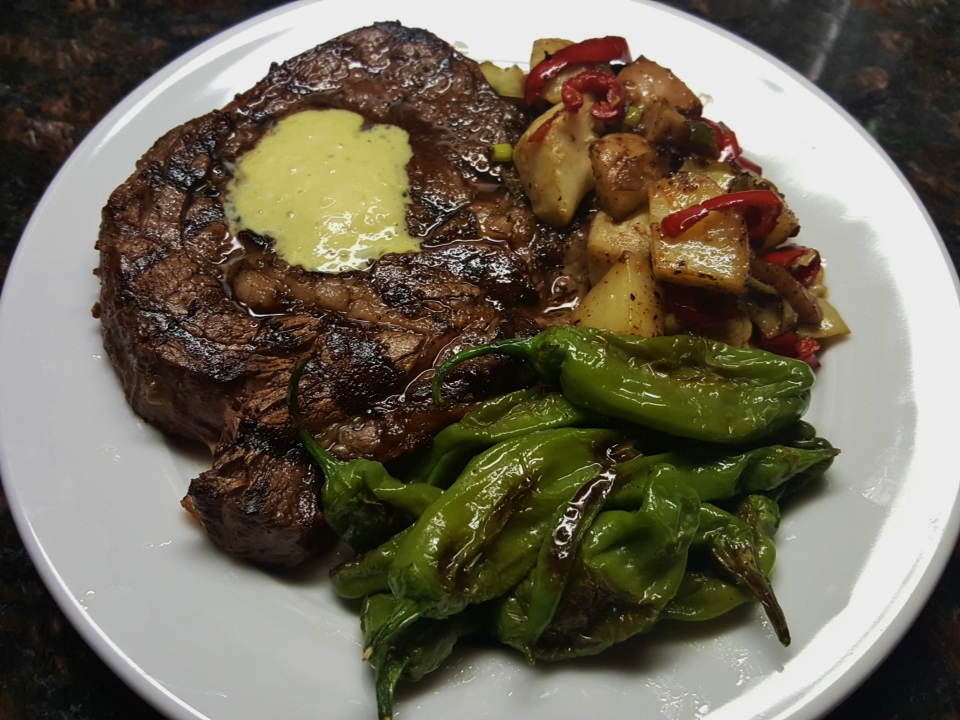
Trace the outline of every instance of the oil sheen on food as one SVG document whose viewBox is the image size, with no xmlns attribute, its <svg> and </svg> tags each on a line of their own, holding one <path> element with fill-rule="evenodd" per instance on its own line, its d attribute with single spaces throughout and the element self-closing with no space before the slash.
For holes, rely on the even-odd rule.
<svg viewBox="0 0 960 720">
<path fill-rule="evenodd" d="M 412 155 L 406 131 L 393 125 L 366 123 L 360 115 L 343 109 L 306 110 L 284 118 L 250 151 L 239 160 L 228 190 L 227 211 L 235 230 L 246 229 L 274 240 L 276 252 L 289 263 L 309 270 L 333 273 L 368 267 L 369 262 L 391 252 L 408 252 L 420 250 L 420 241 L 408 233 L 405 218 L 408 179 L 405 168 Z"/>
</svg>

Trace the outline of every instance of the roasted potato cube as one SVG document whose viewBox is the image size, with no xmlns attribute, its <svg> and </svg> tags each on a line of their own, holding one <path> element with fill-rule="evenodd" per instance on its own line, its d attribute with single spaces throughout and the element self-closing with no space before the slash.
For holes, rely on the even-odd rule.
<svg viewBox="0 0 960 720">
<path fill-rule="evenodd" d="M 680 172 L 683 172 L 707 176 L 712 180 L 725 192 L 730 192 L 733 185 L 742 171 L 730 162 L 724 162 L 696 157 L 691 157 L 686 159 L 680 168 Z"/>
<path fill-rule="evenodd" d="M 593 102 L 587 100 L 577 113 L 567 112 L 562 105 L 555 106 L 534 121 L 521 137 L 514 149 L 513 159 L 524 189 L 537 217 L 555 227 L 563 227 L 570 223 L 583 197 L 593 188 L 594 182 L 589 150 L 590 144 L 597 139 L 597 121 L 588 111 Z M 538 132 L 544 123 L 551 123 L 544 133 Z"/>
<path fill-rule="evenodd" d="M 488 61 L 484 61 L 480 65 L 481 71 L 488 82 L 501 97 L 512 98 L 524 98 L 524 88 L 525 74 L 519 66 L 515 65 L 505 68 Z"/>
<path fill-rule="evenodd" d="M 657 280 L 739 295 L 749 273 L 751 252 L 746 226 L 739 213 L 728 211 L 713 211 L 676 238 L 666 237 L 660 230 L 661 220 L 671 213 L 723 194 L 721 188 L 706 176 L 687 173 L 679 173 L 651 184 L 649 198 L 651 221 L 653 229 L 652 266 Z"/>
<path fill-rule="evenodd" d="M 655 337 L 664 334 L 664 311 L 662 305 L 662 294 L 652 272 L 647 256 L 643 253 L 625 252 L 603 277 L 588 293 L 574 311 L 572 318 L 574 324 L 645 337 Z"/>
<path fill-rule="evenodd" d="M 682 115 L 689 117 L 698 117 L 702 112 L 702 102 L 696 94 L 670 70 L 644 57 L 641 57 L 623 68 L 617 76 L 624 88 L 627 99 L 633 104 L 644 107 L 661 100 Z"/>
<path fill-rule="evenodd" d="M 542 38 L 533 41 L 530 59 L 530 67 L 531 69 L 544 60 L 553 55 L 560 50 L 574 44 L 572 40 L 557 38 Z"/>
<path fill-rule="evenodd" d="M 690 143 L 691 131 L 686 118 L 664 100 L 652 100 L 645 105 L 639 123 L 638 132 L 652 143 L 677 147 L 685 147 Z"/>
<path fill-rule="evenodd" d="M 590 154 L 595 184 L 595 190 L 599 206 L 616 221 L 623 219 L 647 203 L 649 183 L 665 176 L 669 170 L 670 160 L 668 153 L 659 149 L 642 137 L 632 133 L 611 133 L 601 137 L 590 145 Z"/>
<path fill-rule="evenodd" d="M 624 220 L 616 223 L 606 212 L 598 211 L 592 221 L 587 241 L 588 255 L 588 266 L 591 283 L 596 284 L 614 265 L 618 263 L 625 252 L 649 258 L 652 245 L 652 238 L 650 226 L 650 216 L 647 209 L 643 208 Z"/>
</svg>

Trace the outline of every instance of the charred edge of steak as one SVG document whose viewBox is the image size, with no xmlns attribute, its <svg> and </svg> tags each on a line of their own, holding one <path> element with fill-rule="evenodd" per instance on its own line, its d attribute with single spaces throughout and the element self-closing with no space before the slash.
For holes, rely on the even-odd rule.
<svg viewBox="0 0 960 720">
<path fill-rule="evenodd" d="M 428 389 L 433 365 L 460 348 L 534 333 L 548 321 L 543 312 L 562 293 L 576 292 L 579 274 L 565 269 L 571 237 L 539 226 L 510 166 L 491 165 L 486 154 L 491 143 L 516 141 L 526 124 L 521 112 L 490 89 L 478 66 L 431 33 L 384 22 L 344 35 L 272 68 L 265 79 L 224 107 L 167 132 L 140 160 L 133 175 L 113 192 L 105 208 L 99 237 L 101 293 L 98 308 L 105 345 L 133 410 L 165 431 L 206 442 L 213 452 L 212 468 L 193 481 L 184 502 L 219 548 L 265 564 L 295 565 L 321 549 L 326 535 L 317 498 L 318 476 L 307 458 L 296 446 L 285 402 L 291 366 L 303 353 L 312 356 L 301 390 L 310 429 L 340 457 L 363 456 L 387 462 L 415 451 L 482 397 L 512 389 L 525 381 L 523 373 L 502 371 L 504 361 L 491 358 L 452 374 L 444 408 L 433 406 Z M 272 251 L 270 239 L 248 233 L 232 237 L 222 203 L 233 163 L 284 115 L 310 108 L 340 108 L 356 111 L 369 121 L 400 125 L 411 141 L 409 230 L 425 240 L 422 253 L 384 256 L 366 271 L 327 275 L 292 267 Z"/>
</svg>

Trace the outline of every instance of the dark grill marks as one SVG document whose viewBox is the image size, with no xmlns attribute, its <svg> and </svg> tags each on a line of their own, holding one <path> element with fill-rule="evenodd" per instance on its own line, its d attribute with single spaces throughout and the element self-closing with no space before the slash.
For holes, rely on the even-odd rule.
<svg viewBox="0 0 960 720">
<path fill-rule="evenodd" d="M 448 404 L 438 409 L 429 398 L 430 368 L 458 348 L 531 333 L 560 316 L 544 316 L 556 286 L 586 289 L 585 272 L 570 270 L 577 243 L 537 225 L 510 166 L 493 166 L 485 159 L 491 142 L 516 142 L 527 120 L 516 107 L 496 96 L 474 63 L 428 32 L 383 23 L 356 30 L 272 68 L 266 78 L 225 107 L 170 130 L 143 156 L 129 180 L 115 190 L 104 209 L 99 240 L 101 293 L 98 309 L 107 350 L 134 411 L 164 430 L 207 443 L 213 453 L 212 468 L 193 481 L 184 502 L 216 544 L 232 554 L 268 564 L 293 565 L 320 551 L 324 522 L 316 498 L 318 476 L 296 445 L 285 404 L 290 368 L 304 352 L 312 356 L 302 387 L 302 402 L 311 431 L 338 456 L 391 460 L 423 447 L 440 428 L 461 416 L 479 398 L 514 388 L 524 377 L 490 358 L 452 377 Z M 407 168 L 411 183 L 408 227 L 429 242 L 422 253 L 385 256 L 366 271 L 330 276 L 291 267 L 272 252 L 272 240 L 248 233 L 232 238 L 222 205 L 231 167 L 277 120 L 301 109 L 328 107 L 352 109 L 371 122 L 393 122 L 408 131 L 414 156 Z"/>
</svg>

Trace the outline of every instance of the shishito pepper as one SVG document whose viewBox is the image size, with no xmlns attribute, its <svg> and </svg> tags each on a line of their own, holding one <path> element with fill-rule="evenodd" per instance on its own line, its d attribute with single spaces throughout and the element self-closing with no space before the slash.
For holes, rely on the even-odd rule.
<svg viewBox="0 0 960 720">
<path fill-rule="evenodd" d="M 364 550 L 376 547 L 410 524 L 420 513 L 440 495 L 441 491 L 437 488 L 417 483 L 404 483 L 393 477 L 381 463 L 362 458 L 344 461 L 338 459 L 320 445 L 305 426 L 299 405 L 298 394 L 299 381 L 309 358 L 304 356 L 295 364 L 288 387 L 288 409 L 302 443 L 323 472 L 324 478 L 321 495 L 325 519 L 337 535 L 355 550 Z"/>
<path fill-rule="evenodd" d="M 691 545 L 691 555 L 704 554 L 709 560 L 700 563 L 700 569 L 687 572 L 676 594 L 663 610 L 662 618 L 687 621 L 700 621 L 714 619 L 747 602 L 758 600 L 764 608 L 781 643 L 786 646 L 791 640 L 785 616 L 768 579 L 776 560 L 776 549 L 772 538 L 779 526 L 780 512 L 775 500 L 761 495 L 750 495 L 743 500 L 735 515 L 708 503 L 701 504 L 698 531 Z"/>
<path fill-rule="evenodd" d="M 596 654 L 615 644 L 652 628 L 682 582 L 687 564 L 688 549 L 697 531 L 700 503 L 696 493 L 674 477 L 649 479 L 643 501 L 636 510 L 605 510 L 599 513 L 583 534 L 572 563 L 563 573 L 562 597 L 557 598 L 558 583 L 540 586 L 535 580 L 542 568 L 538 565 L 525 580 L 500 602 L 496 619 L 496 634 L 501 641 L 524 652 L 530 661 L 562 659 Z M 541 604 L 552 610 L 547 618 L 535 618 Z"/>
<path fill-rule="evenodd" d="M 534 569 L 531 573 L 528 608 L 524 629 L 523 646 L 528 656 L 528 660 L 533 661 L 532 650 L 542 634 L 550 624 L 559 606 L 578 557 L 581 544 L 608 496 L 616 485 L 617 475 L 611 470 L 600 474 L 590 480 L 579 489 L 567 504 L 561 506 L 556 519 L 552 524 L 552 532 L 543 540 Z"/>
<path fill-rule="evenodd" d="M 734 347 L 704 338 L 685 335 L 643 338 L 592 328 L 553 325 L 532 338 L 509 340 L 461 351 L 446 361 L 437 371 L 433 383 L 435 401 L 442 402 L 442 381 L 458 363 L 487 354 L 503 354 L 529 362 L 542 381 L 559 386 L 569 401 L 588 410 L 678 436 L 718 443 L 750 443 L 777 431 L 798 420 L 807 408 L 815 375 L 807 363 L 755 349 Z"/>
<path fill-rule="evenodd" d="M 386 573 L 389 589 L 397 601 L 393 610 L 370 640 L 364 654 L 377 667 L 385 666 L 385 659 L 393 653 L 397 640 L 407 627 L 423 617 L 441 619 L 455 615 L 470 606 L 499 598 L 517 585 L 534 565 L 542 540 L 549 530 L 557 508 L 568 501 L 580 487 L 602 472 L 607 448 L 620 439 L 620 434 L 607 430 L 565 428 L 535 432 L 502 442 L 475 457 L 459 477 L 398 540 Z"/>
<path fill-rule="evenodd" d="M 620 485 L 607 502 L 607 507 L 635 507 L 645 491 L 645 484 L 650 476 L 673 475 L 693 489 L 703 501 L 725 500 L 748 494 L 763 492 L 778 492 L 783 485 L 802 475 L 805 482 L 815 473 L 822 475 L 840 452 L 825 442 L 822 446 L 797 448 L 781 444 L 757 447 L 735 454 L 724 453 L 719 447 L 692 447 L 639 457 L 624 464 L 621 471 L 630 478 Z"/>
<path fill-rule="evenodd" d="M 421 482 L 440 487 L 447 487 L 477 453 L 504 440 L 539 430 L 566 427 L 602 427 L 610 421 L 569 403 L 560 393 L 547 391 L 541 388 L 520 390 L 488 400 L 464 416 L 461 420 L 446 427 L 437 434 L 427 455 L 405 477 L 408 481 Z"/>
<path fill-rule="evenodd" d="M 376 672 L 376 696 L 380 718 L 391 718 L 395 687 L 400 679 L 416 681 L 439 667 L 443 660 L 447 658 L 460 638 L 478 632 L 484 625 L 484 615 L 474 608 L 441 620 L 423 618 L 403 630 L 395 639 L 388 651 L 370 660 Z M 391 616 L 397 605 L 397 599 L 389 594 L 376 594 L 365 598 L 360 617 L 362 634 L 365 642 L 371 641 Z"/>
</svg>

